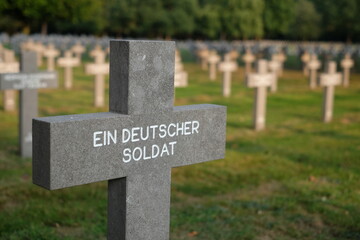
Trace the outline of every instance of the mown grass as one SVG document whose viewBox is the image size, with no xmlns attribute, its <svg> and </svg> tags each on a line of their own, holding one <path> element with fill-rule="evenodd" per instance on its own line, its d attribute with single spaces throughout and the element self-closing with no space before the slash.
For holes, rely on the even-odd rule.
<svg viewBox="0 0 360 240">
<path fill-rule="evenodd" d="M 244 88 L 242 68 L 234 74 L 231 98 L 226 99 L 221 96 L 220 73 L 216 82 L 210 82 L 199 66 L 192 63 L 184 66 L 189 73 L 189 87 L 176 90 L 176 105 L 204 103 L 214 103 L 228 106 L 226 159 L 179 168 L 172 169 L 171 240 L 197 239 L 222 240 L 256 239 L 260 240 L 279 239 L 317 239 L 321 240 L 340 239 L 360 239 L 360 75 L 353 75 L 350 88 L 345 89 L 339 86 L 336 90 L 334 120 L 328 124 L 321 123 L 322 89 L 309 91 L 306 80 L 299 71 L 287 71 L 279 81 L 278 93 L 268 93 L 267 130 L 260 132 L 252 131 L 253 89 Z M 106 227 L 107 184 L 103 182 L 49 192 L 31 183 L 31 159 L 19 158 L 18 145 L 17 113 L 0 112 L 0 239 L 106 239 Z M 70 91 L 64 91 L 60 69 L 60 89 L 39 91 L 39 115 L 44 116 L 107 111 L 107 107 L 101 108 L 92 108 L 92 78 L 83 74 L 81 67 L 74 70 L 74 88 Z"/>
</svg>

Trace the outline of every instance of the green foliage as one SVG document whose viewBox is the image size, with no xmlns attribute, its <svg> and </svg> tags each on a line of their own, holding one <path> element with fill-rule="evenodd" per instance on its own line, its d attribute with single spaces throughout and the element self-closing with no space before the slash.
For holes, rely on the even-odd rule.
<svg viewBox="0 0 360 240">
<path fill-rule="evenodd" d="M 288 35 L 290 30 L 290 26 L 294 19 L 294 12 L 295 0 L 265 0 L 265 7 L 263 16 L 264 18 L 264 24 L 265 34 L 271 38 L 278 37 L 284 37 Z"/>
<path fill-rule="evenodd" d="M 150 0 L 146 1 L 138 0 L 1 0 L 0 5 L 0 31 L 5 31 L 11 33 L 21 31 L 25 33 L 38 32 L 89 34 L 101 35 L 105 34 L 118 37 L 143 38 L 169 38 L 184 39 L 190 38 L 201 39 L 222 39 L 226 40 L 239 39 L 283 39 L 290 38 L 304 40 L 320 39 L 331 40 L 360 41 L 360 19 L 357 15 L 360 11 L 360 2 L 356 0 L 219 0 Z"/>
<path fill-rule="evenodd" d="M 314 4 L 308 0 L 299 0 L 296 5 L 295 10 L 295 17 L 291 33 L 294 39 L 301 40 L 312 40 L 316 39 L 320 36 L 321 30 L 320 28 L 321 18 L 320 14 L 316 10 Z"/>
</svg>

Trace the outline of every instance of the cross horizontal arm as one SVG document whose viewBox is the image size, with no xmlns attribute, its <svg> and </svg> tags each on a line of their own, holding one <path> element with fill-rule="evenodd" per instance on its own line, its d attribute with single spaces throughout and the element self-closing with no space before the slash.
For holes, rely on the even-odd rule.
<svg viewBox="0 0 360 240">
<path fill-rule="evenodd" d="M 0 88 L 1 90 L 6 89 L 16 89 L 20 90 L 25 89 L 52 88 L 56 88 L 58 84 L 57 79 L 57 73 L 55 72 L 39 72 L 37 73 L 12 73 L 0 74 Z"/>
<path fill-rule="evenodd" d="M 100 113 L 39 118 L 33 120 L 33 183 L 48 189 L 56 189 L 94 182 L 119 178 L 144 171 L 152 171 L 152 169 L 177 167 L 212 160 L 223 158 L 225 150 L 226 107 L 205 104 L 176 107 L 172 111 L 160 114 L 126 115 L 115 113 Z"/>
</svg>

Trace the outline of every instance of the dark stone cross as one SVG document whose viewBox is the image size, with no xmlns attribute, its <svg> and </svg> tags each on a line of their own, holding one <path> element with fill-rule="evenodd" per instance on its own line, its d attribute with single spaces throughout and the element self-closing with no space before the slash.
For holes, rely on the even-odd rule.
<svg viewBox="0 0 360 240">
<path fill-rule="evenodd" d="M 169 238 L 171 174 L 171 168 L 224 158 L 225 149 L 226 123 L 226 107 L 207 104 L 173 107 L 174 91 L 174 62 L 175 42 L 155 41 L 130 41 L 112 40 L 110 44 L 110 112 L 38 118 L 33 120 L 34 155 L 33 160 L 33 183 L 51 190 L 108 180 L 108 239 L 135 240 L 165 240 Z"/>
<path fill-rule="evenodd" d="M 20 73 L 10 73 L 0 74 L 0 90 L 4 90 L 11 89 L 20 91 L 19 106 L 19 136 L 20 152 L 22 157 L 32 157 L 32 119 L 38 116 L 38 93 L 37 89 L 42 88 L 54 88 L 58 85 L 56 72 L 37 72 L 37 57 L 36 52 L 24 51 L 21 55 Z"/>
</svg>

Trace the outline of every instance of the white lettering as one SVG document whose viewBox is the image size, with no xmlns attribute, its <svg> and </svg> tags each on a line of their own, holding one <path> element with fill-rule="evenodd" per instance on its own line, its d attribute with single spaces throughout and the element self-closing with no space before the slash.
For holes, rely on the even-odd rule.
<svg viewBox="0 0 360 240">
<path fill-rule="evenodd" d="M 101 140 L 101 138 L 96 136 L 103 133 L 101 132 L 103 131 L 96 131 L 98 132 L 94 132 L 93 135 L 93 147 L 101 147 L 102 145 L 101 143 L 97 143 L 97 141 Z"/>
<path fill-rule="evenodd" d="M 192 124 L 192 134 L 194 134 L 194 132 L 199 133 L 198 129 L 200 124 L 199 123 L 198 121 L 193 121 Z"/>
<path fill-rule="evenodd" d="M 124 128 L 122 131 L 122 143 L 125 143 L 129 141 L 131 136 L 130 131 L 128 129 Z"/>
<path fill-rule="evenodd" d="M 131 160 L 131 149 L 129 148 L 125 148 L 123 151 L 123 155 L 125 156 L 129 156 L 128 157 L 126 160 L 123 156 L 123 162 L 126 163 L 130 162 Z"/>
<path fill-rule="evenodd" d="M 139 133 L 135 131 L 139 131 L 140 128 L 139 127 L 135 127 L 131 129 L 131 142 L 136 142 L 141 140 L 138 138 L 134 138 L 136 137 L 140 134 Z"/>
</svg>

